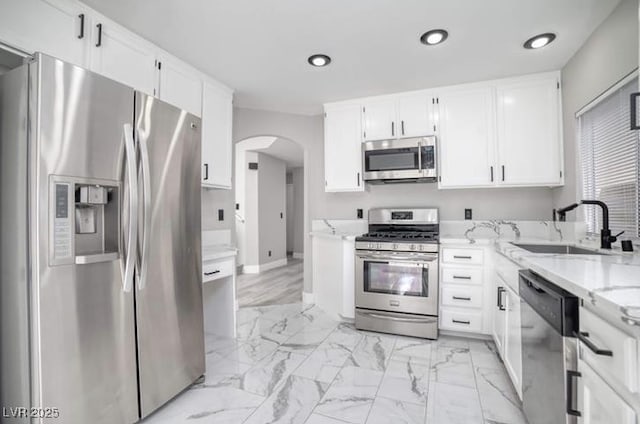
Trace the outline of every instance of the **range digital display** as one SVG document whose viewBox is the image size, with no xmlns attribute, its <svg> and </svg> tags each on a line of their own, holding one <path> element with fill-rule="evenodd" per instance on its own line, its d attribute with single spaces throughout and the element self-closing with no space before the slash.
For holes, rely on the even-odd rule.
<svg viewBox="0 0 640 424">
<path fill-rule="evenodd" d="M 391 219 L 394 220 L 412 220 L 413 218 L 413 212 L 409 211 L 398 211 L 394 212 L 391 212 Z"/>
</svg>

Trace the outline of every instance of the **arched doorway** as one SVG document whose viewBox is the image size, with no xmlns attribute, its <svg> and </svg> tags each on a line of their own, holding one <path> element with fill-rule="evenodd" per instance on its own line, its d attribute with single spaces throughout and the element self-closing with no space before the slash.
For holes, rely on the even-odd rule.
<svg viewBox="0 0 640 424">
<path fill-rule="evenodd" d="M 235 144 L 235 178 L 236 238 L 239 251 L 237 261 L 240 271 L 237 283 L 238 305 L 251 307 L 302 302 L 303 293 L 306 198 L 304 171 L 305 150 L 300 144 L 288 138 L 271 135 L 247 137 Z"/>
</svg>

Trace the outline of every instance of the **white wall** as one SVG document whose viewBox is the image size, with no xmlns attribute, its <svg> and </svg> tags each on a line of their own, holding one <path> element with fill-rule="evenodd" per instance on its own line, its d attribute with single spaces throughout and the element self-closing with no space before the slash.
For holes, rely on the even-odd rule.
<svg viewBox="0 0 640 424">
<path fill-rule="evenodd" d="M 304 253 L 304 182 L 304 170 L 302 167 L 292 168 L 293 202 L 293 215 L 292 219 L 293 237 L 292 252 L 300 254 Z"/>
<path fill-rule="evenodd" d="M 286 164 L 282 161 L 266 154 L 258 153 L 258 171 L 247 170 L 248 175 L 253 172 L 257 173 L 258 179 L 258 204 L 256 210 L 259 222 L 258 234 L 259 240 L 259 266 L 276 261 L 286 259 L 286 222 L 285 218 L 286 202 Z M 247 258 L 245 265 L 255 265 Z M 249 227 L 246 232 L 249 233 Z"/>
<path fill-rule="evenodd" d="M 575 202 L 581 198 L 580 173 L 577 157 L 577 137 L 575 113 L 638 66 L 638 0 L 623 0 L 611 14 L 593 33 L 585 43 L 568 62 L 562 70 L 562 88 L 565 159 L 565 186 L 553 190 L 553 199 L 554 207 L 561 207 Z M 581 212 L 567 214 L 567 220 L 573 220 L 580 216 Z"/>
</svg>

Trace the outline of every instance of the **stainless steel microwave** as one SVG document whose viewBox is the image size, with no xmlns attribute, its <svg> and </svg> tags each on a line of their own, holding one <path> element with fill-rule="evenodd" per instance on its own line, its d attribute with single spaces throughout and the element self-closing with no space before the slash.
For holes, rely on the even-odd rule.
<svg viewBox="0 0 640 424">
<path fill-rule="evenodd" d="M 391 140 L 374 141 L 363 143 L 363 154 L 364 180 L 374 184 L 412 182 L 435 182 L 437 178 L 436 136 Z"/>
</svg>

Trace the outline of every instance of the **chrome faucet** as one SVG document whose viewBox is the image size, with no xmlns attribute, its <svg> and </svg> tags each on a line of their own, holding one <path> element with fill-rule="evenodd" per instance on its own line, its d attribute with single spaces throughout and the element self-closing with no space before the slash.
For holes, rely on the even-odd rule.
<svg viewBox="0 0 640 424">
<path fill-rule="evenodd" d="M 602 209 L 602 228 L 600 232 L 601 246 L 602 249 L 611 249 L 611 244 L 617 241 L 617 237 L 618 237 L 625 232 L 623 231 L 616 235 L 611 235 L 611 231 L 609 227 L 609 211 L 607 206 L 604 202 L 597 200 L 582 200 L 580 204 L 576 203 L 570 205 L 556 210 L 559 221 L 566 221 L 566 213 L 576 208 L 581 204 L 590 205 L 599 205 Z"/>
</svg>

